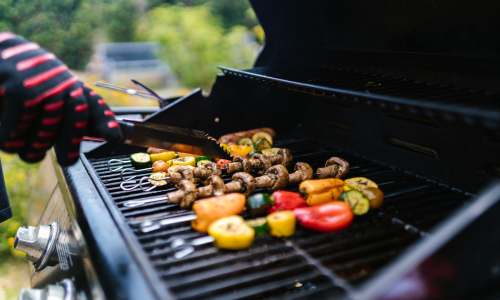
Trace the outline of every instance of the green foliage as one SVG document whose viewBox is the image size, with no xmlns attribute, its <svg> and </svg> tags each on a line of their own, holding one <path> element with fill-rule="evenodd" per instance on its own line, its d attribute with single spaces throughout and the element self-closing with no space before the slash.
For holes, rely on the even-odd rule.
<svg viewBox="0 0 500 300">
<path fill-rule="evenodd" d="M 220 20 L 210 13 L 210 9 L 206 6 L 196 6 L 188 7 L 177 5 L 163 5 L 152 10 L 139 23 L 136 33 L 137 40 L 157 41 L 163 45 L 162 59 L 168 62 L 173 71 L 178 74 L 181 82 L 189 88 L 200 87 L 207 89 L 211 86 L 217 72 L 217 65 L 226 65 L 236 68 L 249 68 L 256 56 L 257 48 L 255 43 L 249 42 L 246 28 L 242 26 L 235 26 L 228 30 L 222 28 Z"/>
<path fill-rule="evenodd" d="M 35 183 L 39 164 L 28 164 L 20 160 L 18 156 L 1 153 L 1 160 L 6 186 L 14 216 L 9 220 L 0 224 L 0 262 L 4 257 L 14 255 L 14 256 L 25 257 L 14 250 L 12 246 L 13 238 L 16 233 L 18 228 L 27 224 L 27 206 L 31 191 Z"/>
<path fill-rule="evenodd" d="M 142 13 L 140 8 L 136 5 L 134 0 L 114 0 L 110 1 L 102 2 L 98 5 L 100 6 L 101 16 L 101 25 L 105 32 L 110 42 L 128 42 L 132 41 L 135 29 L 136 23 Z"/>
<path fill-rule="evenodd" d="M 91 52 L 92 42 L 92 22 L 87 21 L 92 18 L 92 6 L 89 0 L 60 0 L 56 1 L 50 0 L 0 0 L 0 31 L 12 31 L 38 43 L 43 47 L 53 52 L 62 60 L 72 68 L 83 68 Z"/>
</svg>

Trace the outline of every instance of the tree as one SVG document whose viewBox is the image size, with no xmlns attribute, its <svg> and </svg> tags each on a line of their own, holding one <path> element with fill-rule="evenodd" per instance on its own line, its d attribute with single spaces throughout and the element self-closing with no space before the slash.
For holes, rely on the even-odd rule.
<svg viewBox="0 0 500 300">
<path fill-rule="evenodd" d="M 136 33 L 137 40 L 156 41 L 163 45 L 162 59 L 168 62 L 173 71 L 178 74 L 182 83 L 188 87 L 201 87 L 206 89 L 210 87 L 218 72 L 217 65 L 226 65 L 236 68 L 249 68 L 254 60 L 258 50 L 258 45 L 253 41 L 253 37 L 249 37 L 247 29 L 243 26 L 235 26 L 228 30 L 224 30 L 219 19 L 211 14 L 208 6 L 194 6 L 188 7 L 180 5 L 163 5 L 152 10 L 139 23 Z"/>
<path fill-rule="evenodd" d="M 72 68 L 83 68 L 91 53 L 93 32 L 93 23 L 88 20 L 92 18 L 92 9 L 90 0 L 39 0 L 35 1 L 31 0 L 0 0 L 0 31 L 11 31 L 33 41 L 37 42 L 43 47 L 53 52 L 62 60 Z"/>
</svg>

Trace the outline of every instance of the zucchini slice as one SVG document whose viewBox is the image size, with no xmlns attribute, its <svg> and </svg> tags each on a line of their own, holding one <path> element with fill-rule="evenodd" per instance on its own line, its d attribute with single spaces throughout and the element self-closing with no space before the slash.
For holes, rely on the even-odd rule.
<svg viewBox="0 0 500 300">
<path fill-rule="evenodd" d="M 146 168 L 151 167 L 152 164 L 150 156 L 148 153 L 135 153 L 130 156 L 131 163 L 134 168 L 137 169 L 142 169 Z"/>
<path fill-rule="evenodd" d="M 346 203 L 350 205 L 355 215 L 363 215 L 367 213 L 369 211 L 370 207 L 370 201 L 360 192 L 356 190 L 352 190 L 347 192 L 346 192 L 344 200 Z"/>
<path fill-rule="evenodd" d="M 254 150 L 250 151 L 247 155 L 248 158 L 253 158 L 251 157 L 255 154 L 262 154 L 262 152 L 257 150 Z"/>
<path fill-rule="evenodd" d="M 264 149 L 271 148 L 271 146 L 272 146 L 270 142 L 264 138 L 259 138 L 255 143 L 254 149 L 260 151 L 262 151 Z"/>
<path fill-rule="evenodd" d="M 242 138 L 238 141 L 238 145 L 243 146 L 248 146 L 254 148 L 253 142 L 251 138 L 245 137 L 243 138 Z"/>
<path fill-rule="evenodd" d="M 267 148 L 262 150 L 262 154 L 263 154 L 267 156 L 274 156 L 278 154 L 281 149 L 282 148 Z"/>
<path fill-rule="evenodd" d="M 273 140 L 270 134 L 269 134 L 265 132 L 258 132 L 252 136 L 252 141 L 255 142 L 260 139 L 266 139 L 271 145 L 273 144 Z"/>
</svg>

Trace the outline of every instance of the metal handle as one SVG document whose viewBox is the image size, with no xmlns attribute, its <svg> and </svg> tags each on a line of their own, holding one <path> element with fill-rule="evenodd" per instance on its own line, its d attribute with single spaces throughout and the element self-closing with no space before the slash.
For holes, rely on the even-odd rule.
<svg viewBox="0 0 500 300">
<path fill-rule="evenodd" d="M 60 227 L 57 222 L 52 222 L 50 226 L 44 225 L 40 225 L 36 227 L 23 227 L 19 228 L 14 241 L 14 248 L 19 251 L 26 253 L 27 260 L 32 261 L 34 264 L 35 271 L 39 271 L 45 268 L 48 264 L 56 248 L 56 245 L 59 237 Z"/>
</svg>

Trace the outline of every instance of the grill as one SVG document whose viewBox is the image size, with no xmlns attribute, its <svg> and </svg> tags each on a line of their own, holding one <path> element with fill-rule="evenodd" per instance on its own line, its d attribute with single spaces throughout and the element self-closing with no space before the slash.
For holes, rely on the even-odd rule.
<svg viewBox="0 0 500 300">
<path fill-rule="evenodd" d="M 138 229 L 141 222 L 182 216 L 190 213 L 173 204 L 155 203 L 133 208 L 122 206 L 125 201 L 146 199 L 163 194 L 176 188 L 160 188 L 147 192 L 138 189 L 131 191 L 122 191 L 119 186 L 121 181 L 120 172 L 110 172 L 107 168 L 107 162 L 111 159 L 124 159 L 126 155 L 106 157 L 84 157 L 84 163 L 94 179 L 99 181 L 105 191 L 104 197 L 114 205 L 110 209 L 119 212 L 133 238 L 133 246 L 142 249 L 140 255 L 146 257 L 150 267 L 177 299 L 198 299 L 202 298 L 227 299 L 269 299 L 280 297 L 294 298 L 349 295 L 352 289 L 368 278 L 417 240 L 432 233 L 430 229 L 456 209 L 467 204 L 474 197 L 472 195 L 411 173 L 402 169 L 381 164 L 360 156 L 333 148 L 306 138 L 294 138 L 275 141 L 275 146 L 289 148 L 294 155 L 294 161 L 309 162 L 313 168 L 321 167 L 328 158 L 335 155 L 348 160 L 351 165 L 349 177 L 364 176 L 377 182 L 386 195 L 386 202 L 382 210 L 358 217 L 349 229 L 332 233 L 318 233 L 299 227 L 295 235 L 287 239 L 273 238 L 269 236 L 257 237 L 250 249 L 241 251 L 225 251 L 208 244 L 196 246 L 193 253 L 181 258 L 175 258 L 169 248 L 174 239 L 194 240 L 206 235 L 192 230 L 189 222 L 179 224 L 153 232 L 145 233 Z M 230 180 L 230 175 L 223 175 L 224 181 Z M 296 185 L 288 190 L 298 191 Z"/>
<path fill-rule="evenodd" d="M 53 196 L 47 199 L 45 189 L 39 189 L 43 201 L 34 203 L 31 208 L 44 207 L 36 216 L 45 225 L 57 220 L 79 248 L 70 243 L 69 250 L 79 249 L 80 256 L 70 253 L 75 266 L 67 271 L 49 266 L 41 272 L 31 271 L 34 288 L 74 277 L 76 289 L 85 292 L 88 298 L 130 299 L 332 299 L 378 300 L 427 299 L 497 299 L 500 294 L 500 217 L 500 53 L 499 1 L 437 1 L 357 0 L 353 1 L 297 0 L 277 1 L 251 0 L 252 5 L 265 32 L 266 41 L 252 68 L 243 70 L 222 67 L 208 96 L 199 89 L 184 97 L 173 100 L 147 118 L 147 122 L 205 131 L 215 138 L 231 132 L 271 126 L 277 132 L 276 147 L 289 148 L 296 162 L 307 162 L 314 168 L 323 167 L 326 159 L 336 155 L 345 159 L 352 165 L 348 177 L 362 176 L 374 180 L 386 195 L 384 206 L 356 218 L 349 228 L 333 233 L 312 232 L 299 226 L 290 238 L 257 237 L 249 250 L 225 251 L 213 246 L 204 235 L 192 230 L 189 222 L 172 224 L 145 233 L 140 224 L 190 215 L 192 212 L 166 202 L 153 202 L 133 208 L 124 206 L 125 201 L 152 199 L 176 189 L 168 186 L 148 191 L 137 190 L 122 191 L 120 173 L 107 171 L 109 159 L 124 159 L 145 149 L 127 145 L 84 143 L 80 160 L 75 166 L 60 168 L 39 180 L 41 186 L 55 186 Z M 190 242 L 178 248 L 179 239 Z M 224 181 L 231 181 L 230 176 L 222 175 Z"/>
</svg>

